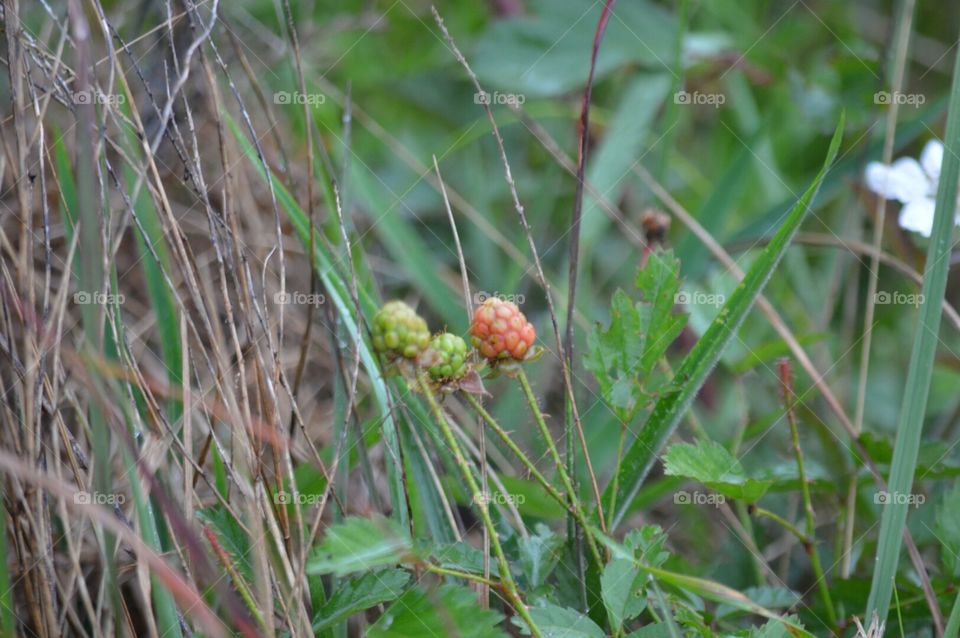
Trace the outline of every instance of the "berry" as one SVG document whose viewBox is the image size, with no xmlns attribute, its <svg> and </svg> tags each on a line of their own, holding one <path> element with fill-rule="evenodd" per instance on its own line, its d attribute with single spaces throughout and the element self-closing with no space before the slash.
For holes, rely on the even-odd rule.
<svg viewBox="0 0 960 638">
<path fill-rule="evenodd" d="M 511 358 L 521 361 L 533 345 L 536 337 L 535 329 L 527 320 L 515 303 L 491 297 L 475 310 L 470 330 L 473 343 L 483 357 L 492 360 Z"/>
<path fill-rule="evenodd" d="M 435 336 L 430 343 L 430 350 L 432 357 L 428 370 L 431 377 L 436 381 L 461 378 L 466 373 L 467 367 L 466 357 L 467 349 L 466 342 L 459 336 L 445 332 Z"/>
<path fill-rule="evenodd" d="M 429 345 L 430 335 L 425 320 L 403 301 L 390 301 L 382 306 L 373 318 L 372 334 L 374 349 L 389 359 L 407 358 L 414 359 Z"/>
</svg>

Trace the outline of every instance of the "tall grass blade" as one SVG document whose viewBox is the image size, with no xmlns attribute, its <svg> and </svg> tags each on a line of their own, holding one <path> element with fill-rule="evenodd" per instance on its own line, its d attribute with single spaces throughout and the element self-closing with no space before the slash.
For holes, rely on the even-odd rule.
<svg viewBox="0 0 960 638">
<path fill-rule="evenodd" d="M 361 332 L 362 318 L 354 316 L 354 305 L 350 298 L 349 288 L 336 268 L 334 256 L 328 253 L 322 241 L 316 241 L 314 245 L 318 274 L 348 333 L 360 351 L 361 362 L 368 375 L 383 424 L 383 436 L 387 451 L 387 465 L 392 506 L 393 511 L 404 529 L 408 526 L 408 514 L 403 483 L 403 471 L 397 423 L 391 410 L 386 383 L 378 364 L 377 360 Z M 292 196 L 275 176 L 266 174 L 256 151 L 228 113 L 222 114 L 247 157 L 263 178 L 272 180 L 279 204 L 289 217 L 295 229 L 305 246 L 309 247 L 309 219 Z M 361 287 L 359 291 L 361 306 L 365 312 L 372 312 L 375 304 L 372 295 Z"/>
<path fill-rule="evenodd" d="M 844 123 L 842 116 L 832 139 L 824 164 L 817 176 L 788 214 L 784 222 L 706 331 L 678 368 L 672 383 L 672 389 L 661 396 L 640 432 L 623 457 L 616 480 L 608 486 L 603 497 L 603 502 L 610 502 L 614 495 L 617 508 L 612 519 L 614 529 L 627 513 L 635 496 L 655 461 L 659 452 L 679 423 L 681 419 L 763 289 L 807 214 L 820 186 L 835 158 L 840 145 Z"/>
<path fill-rule="evenodd" d="M 867 618 L 875 611 L 882 620 L 887 618 L 909 505 L 905 497 L 912 489 L 932 375 L 952 246 L 951 239 L 957 205 L 957 184 L 960 173 L 960 83 L 960 55 L 954 67 L 944 144 L 945 148 L 936 200 L 934 223 L 927 253 L 919 321 L 916 328 L 888 484 L 888 493 L 894 496 L 883 508 L 875 570 L 868 601 Z"/>
</svg>

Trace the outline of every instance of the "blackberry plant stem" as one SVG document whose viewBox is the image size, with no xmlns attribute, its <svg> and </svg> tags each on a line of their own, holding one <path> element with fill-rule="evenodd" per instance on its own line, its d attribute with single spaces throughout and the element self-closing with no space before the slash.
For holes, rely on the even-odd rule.
<svg viewBox="0 0 960 638">
<path fill-rule="evenodd" d="M 482 521 L 490 539 L 491 545 L 496 556 L 504 591 L 510 602 L 528 626 L 532 634 L 538 638 L 542 638 L 543 634 L 537 626 L 520 596 L 517 586 L 510 572 L 510 567 L 503 550 L 495 527 L 491 518 L 487 501 L 480 489 L 468 463 L 437 400 L 429 381 L 421 373 L 418 377 L 418 384 L 429 405 L 434 418 L 438 425 L 470 490 L 474 503 L 480 511 Z"/>
</svg>

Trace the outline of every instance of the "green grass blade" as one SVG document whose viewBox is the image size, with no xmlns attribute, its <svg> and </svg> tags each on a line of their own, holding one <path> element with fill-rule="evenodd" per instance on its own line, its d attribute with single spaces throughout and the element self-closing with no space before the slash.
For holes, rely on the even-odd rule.
<svg viewBox="0 0 960 638">
<path fill-rule="evenodd" d="M 807 214 L 820 185 L 837 154 L 842 136 L 844 121 L 842 116 L 831 141 L 824 164 L 817 176 L 788 214 L 784 222 L 710 326 L 681 364 L 674 377 L 672 390 L 660 397 L 644 426 L 625 454 L 619 468 L 617 480 L 608 486 L 603 497 L 605 503 L 616 497 L 617 508 L 612 520 L 615 528 L 629 509 L 632 501 L 655 461 L 659 452 L 679 423 L 681 419 L 763 289 Z"/>
<path fill-rule="evenodd" d="M 13 636 L 16 625 L 14 614 L 14 599 L 7 559 L 0 562 L 0 630 L 4 636 Z M 9 557 L 7 545 L 7 513 L 6 508 L 0 508 L 0 556 Z"/>
<path fill-rule="evenodd" d="M 156 327 L 160 342 L 163 363 L 167 373 L 167 381 L 173 389 L 182 385 L 182 353 L 179 329 L 179 315 L 174 297 L 168 287 L 164 272 L 171 272 L 162 225 L 147 187 L 142 187 L 132 207 L 141 225 L 133 224 L 140 263 L 146 281 L 147 293 L 156 318 Z M 167 419 L 172 425 L 178 421 L 182 413 L 182 401 L 171 399 L 168 403 Z M 127 187 L 131 192 L 137 179 L 136 171 L 124 164 L 123 171 Z"/>
<path fill-rule="evenodd" d="M 127 446 L 120 444 L 121 456 L 126 476 L 130 477 L 129 486 L 140 527 L 140 533 L 145 544 L 160 555 L 164 552 L 160 531 L 163 522 L 158 518 L 153 502 L 142 490 L 137 461 Z M 172 594 L 157 575 L 151 574 L 151 590 L 158 630 L 160 635 L 172 638 L 183 638 L 177 608 Z M 124 398 L 124 394 L 116 381 L 98 379 L 94 382 L 99 386 L 103 395 L 115 397 L 114 404 L 120 407 L 131 441 L 134 437 L 136 432 L 132 408 L 138 409 L 144 419 L 144 408 L 136 403 L 132 406 Z M 115 323 L 120 324 L 119 317 Z"/>
<path fill-rule="evenodd" d="M 959 591 L 953 605 L 944 633 L 944 638 L 957 638 L 958 634 L 960 631 L 960 593 Z"/>
<path fill-rule="evenodd" d="M 934 225 L 927 253 L 919 321 L 916 329 L 888 484 L 888 493 L 895 495 L 883 508 L 876 563 L 868 604 L 867 618 L 875 611 L 884 620 L 888 613 L 908 510 L 908 499 L 897 496 L 911 493 L 916 468 L 923 424 L 930 388 L 950 259 L 952 232 L 957 204 L 957 184 L 960 173 L 960 83 L 960 55 L 954 68 L 944 144 L 945 148 L 936 200 Z"/>
<path fill-rule="evenodd" d="M 403 484 L 403 473 L 397 424 L 391 411 L 386 383 L 375 356 L 361 333 L 360 318 L 355 316 L 349 289 L 336 268 L 334 257 L 328 253 L 324 243 L 318 240 L 314 242 L 318 275 L 323 283 L 328 297 L 334 304 L 347 332 L 360 350 L 361 362 L 368 375 L 383 424 L 383 434 L 387 452 L 387 466 L 393 511 L 404 529 L 408 524 L 408 514 Z M 288 216 L 297 233 L 308 248 L 310 227 L 308 216 L 299 206 L 296 201 L 275 176 L 265 174 L 264 168 L 252 144 L 225 110 L 222 114 L 245 154 L 262 177 L 272 181 L 279 204 Z M 376 304 L 369 292 L 360 287 L 359 293 L 362 309 L 371 314 Z"/>
</svg>

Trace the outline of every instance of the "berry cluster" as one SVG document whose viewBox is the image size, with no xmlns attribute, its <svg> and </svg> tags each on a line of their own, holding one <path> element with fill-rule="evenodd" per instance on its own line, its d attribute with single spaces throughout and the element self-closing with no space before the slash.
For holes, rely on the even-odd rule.
<svg viewBox="0 0 960 638">
<path fill-rule="evenodd" d="M 403 301 L 389 301 L 373 317 L 372 336 L 374 349 L 390 364 L 406 361 L 425 369 L 433 381 L 442 384 L 450 384 L 463 379 L 470 369 L 468 347 L 463 338 L 448 332 L 439 333 L 431 339 L 426 321 Z M 515 303 L 492 297 L 479 306 L 474 313 L 470 328 L 473 345 L 482 357 L 494 365 L 508 360 L 523 361 L 528 355 L 535 342 L 536 332 Z"/>
</svg>

